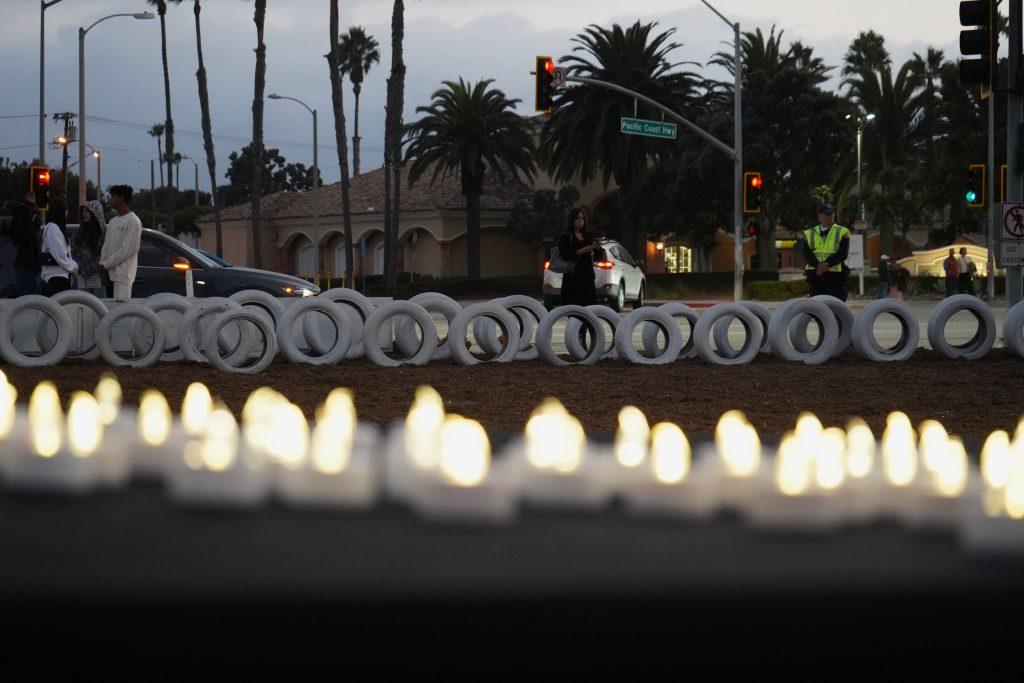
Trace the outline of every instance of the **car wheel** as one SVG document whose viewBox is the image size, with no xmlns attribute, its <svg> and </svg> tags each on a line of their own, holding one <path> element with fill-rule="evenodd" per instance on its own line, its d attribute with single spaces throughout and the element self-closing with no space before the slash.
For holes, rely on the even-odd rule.
<svg viewBox="0 0 1024 683">
<path fill-rule="evenodd" d="M 634 310 L 643 307 L 644 303 L 645 293 L 645 285 L 641 283 L 638 293 L 637 297 L 633 305 Z"/>
<path fill-rule="evenodd" d="M 618 293 L 612 305 L 613 311 L 620 312 L 624 309 L 626 300 L 625 295 L 625 281 L 619 283 Z"/>
</svg>

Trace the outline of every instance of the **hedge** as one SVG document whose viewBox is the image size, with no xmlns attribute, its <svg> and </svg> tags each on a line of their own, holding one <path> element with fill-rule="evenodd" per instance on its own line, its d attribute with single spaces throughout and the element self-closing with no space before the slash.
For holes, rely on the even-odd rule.
<svg viewBox="0 0 1024 683">
<path fill-rule="evenodd" d="M 746 298 L 754 300 L 775 301 L 780 301 L 805 296 L 808 292 L 808 284 L 806 280 L 798 280 L 770 281 L 758 281 L 752 282 L 746 286 Z"/>
<path fill-rule="evenodd" d="M 686 298 L 704 294 L 720 294 L 731 293 L 733 288 L 733 273 L 729 271 L 714 272 L 682 273 L 660 273 L 647 275 L 647 298 Z M 774 271 L 746 271 L 743 278 L 745 284 L 762 281 L 778 281 L 778 273 Z"/>
</svg>

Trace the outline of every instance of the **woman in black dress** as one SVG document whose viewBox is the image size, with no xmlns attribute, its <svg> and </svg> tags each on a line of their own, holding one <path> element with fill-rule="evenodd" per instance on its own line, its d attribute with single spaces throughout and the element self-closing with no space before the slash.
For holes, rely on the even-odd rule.
<svg viewBox="0 0 1024 683">
<path fill-rule="evenodd" d="M 560 237 L 558 246 L 561 257 L 566 261 L 575 265 L 573 272 L 563 274 L 561 290 L 562 304 L 586 306 L 597 304 L 594 267 L 594 252 L 600 252 L 601 248 L 589 231 L 589 221 L 584 208 L 575 208 L 570 211 L 568 216 L 566 230 Z"/>
</svg>

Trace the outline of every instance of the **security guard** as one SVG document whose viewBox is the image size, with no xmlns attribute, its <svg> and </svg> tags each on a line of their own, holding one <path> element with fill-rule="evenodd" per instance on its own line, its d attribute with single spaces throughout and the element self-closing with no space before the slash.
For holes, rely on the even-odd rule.
<svg viewBox="0 0 1024 683">
<path fill-rule="evenodd" d="M 843 301 L 847 299 L 846 281 L 849 271 L 846 265 L 849 250 L 850 230 L 834 222 L 835 208 L 831 203 L 819 205 L 818 212 L 819 225 L 804 231 L 803 254 L 806 262 L 805 275 L 809 283 L 811 296 L 822 295 L 831 295 Z"/>
</svg>

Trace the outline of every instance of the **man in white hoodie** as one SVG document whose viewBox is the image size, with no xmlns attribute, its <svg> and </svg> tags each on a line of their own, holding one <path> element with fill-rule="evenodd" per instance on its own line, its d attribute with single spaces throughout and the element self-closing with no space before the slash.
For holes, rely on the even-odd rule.
<svg viewBox="0 0 1024 683">
<path fill-rule="evenodd" d="M 140 219 L 129 207 L 133 192 L 130 185 L 115 185 L 110 187 L 109 192 L 111 197 L 110 204 L 117 214 L 108 224 L 100 256 L 99 265 L 107 272 L 111 285 L 110 298 L 120 301 L 129 300 L 136 275 L 142 227 Z"/>
</svg>

